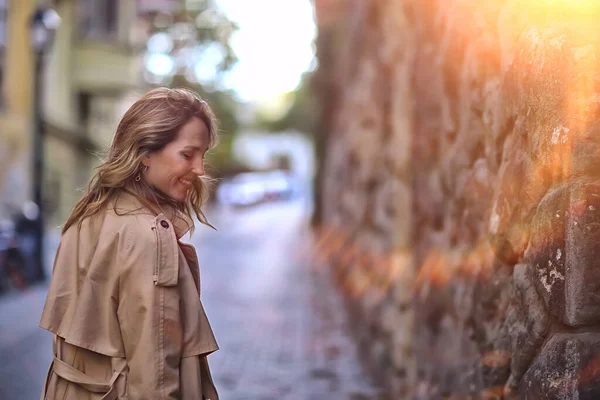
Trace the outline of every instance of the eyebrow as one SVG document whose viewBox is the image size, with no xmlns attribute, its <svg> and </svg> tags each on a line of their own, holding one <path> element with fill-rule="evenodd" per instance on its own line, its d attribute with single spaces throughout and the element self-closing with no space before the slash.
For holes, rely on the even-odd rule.
<svg viewBox="0 0 600 400">
<path fill-rule="evenodd" d="M 187 150 L 191 149 L 192 150 L 201 152 L 203 149 L 202 147 L 193 145 L 188 145 L 184 147 L 183 150 Z M 207 151 L 208 149 L 204 150 Z"/>
</svg>

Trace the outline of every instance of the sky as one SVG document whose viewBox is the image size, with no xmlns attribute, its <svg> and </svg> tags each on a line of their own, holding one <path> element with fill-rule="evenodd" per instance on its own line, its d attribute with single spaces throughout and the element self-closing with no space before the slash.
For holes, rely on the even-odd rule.
<svg viewBox="0 0 600 400">
<path fill-rule="evenodd" d="M 251 102 L 268 102 L 285 92 L 291 91 L 298 85 L 302 73 L 314 66 L 314 56 L 313 41 L 316 33 L 311 0 L 217 0 L 217 4 L 228 17 L 239 25 L 239 29 L 232 38 L 231 44 L 239 60 L 225 78 L 224 85 L 237 93 L 241 100 Z"/>
</svg>

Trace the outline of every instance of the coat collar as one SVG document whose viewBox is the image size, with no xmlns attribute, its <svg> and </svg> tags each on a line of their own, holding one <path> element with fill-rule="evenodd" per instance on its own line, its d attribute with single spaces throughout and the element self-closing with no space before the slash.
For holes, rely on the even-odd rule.
<svg viewBox="0 0 600 400">
<path fill-rule="evenodd" d="M 192 219 L 182 212 L 169 205 L 161 205 L 160 208 L 161 213 L 158 214 L 148 206 L 137 196 L 129 189 L 120 190 L 116 195 L 112 205 L 118 214 L 143 214 L 156 217 L 160 217 L 168 219 L 173 225 L 176 236 L 178 240 L 191 230 L 194 224 Z"/>
</svg>

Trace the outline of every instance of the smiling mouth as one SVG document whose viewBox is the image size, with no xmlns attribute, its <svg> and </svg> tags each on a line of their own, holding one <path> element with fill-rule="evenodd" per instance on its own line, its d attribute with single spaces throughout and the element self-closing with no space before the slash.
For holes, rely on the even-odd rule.
<svg viewBox="0 0 600 400">
<path fill-rule="evenodd" d="M 192 185 L 192 180 L 181 179 L 180 177 L 179 181 L 184 184 L 184 185 L 189 187 L 190 186 Z"/>
</svg>

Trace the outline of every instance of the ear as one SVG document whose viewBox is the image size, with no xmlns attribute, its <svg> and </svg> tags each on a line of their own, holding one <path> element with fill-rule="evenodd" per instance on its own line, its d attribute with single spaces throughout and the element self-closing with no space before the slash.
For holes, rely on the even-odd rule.
<svg viewBox="0 0 600 400">
<path fill-rule="evenodd" d="M 149 167 L 151 163 L 151 156 L 149 155 L 147 155 L 142 158 L 142 163 L 145 167 Z"/>
</svg>

